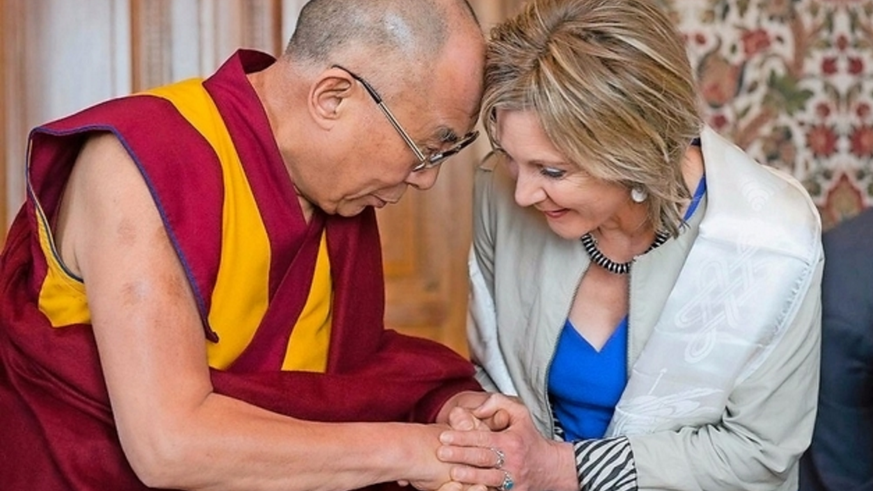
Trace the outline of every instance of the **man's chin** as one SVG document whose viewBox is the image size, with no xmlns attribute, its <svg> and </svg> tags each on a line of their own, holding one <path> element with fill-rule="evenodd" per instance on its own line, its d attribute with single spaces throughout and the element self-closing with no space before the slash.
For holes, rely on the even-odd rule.
<svg viewBox="0 0 873 491">
<path fill-rule="evenodd" d="M 333 214 L 347 218 L 356 216 L 363 212 L 369 205 L 365 203 L 356 202 L 352 203 L 348 203 L 340 204 L 335 210 Z"/>
<path fill-rule="evenodd" d="M 345 217 L 352 217 L 358 215 L 369 207 L 380 209 L 392 204 L 396 203 L 399 197 L 395 200 L 387 200 L 372 194 L 363 197 L 339 202 L 332 213 L 327 213 L 338 215 Z"/>
</svg>

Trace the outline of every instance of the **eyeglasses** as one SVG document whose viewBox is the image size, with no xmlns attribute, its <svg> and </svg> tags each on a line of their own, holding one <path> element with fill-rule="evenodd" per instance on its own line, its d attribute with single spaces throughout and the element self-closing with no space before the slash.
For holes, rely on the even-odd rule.
<svg viewBox="0 0 873 491">
<path fill-rule="evenodd" d="M 458 153 L 473 142 L 478 136 L 478 131 L 473 131 L 464 136 L 450 148 L 443 151 L 427 154 L 421 151 L 406 131 L 401 126 L 395 117 L 387 107 L 378 93 L 367 81 L 353 72 L 339 65 L 333 65 L 334 68 L 340 69 L 346 72 L 363 86 L 385 116 L 397 132 L 403 139 L 415 155 L 419 162 L 411 171 L 416 172 L 433 168 L 441 164 L 450 157 Z"/>
</svg>

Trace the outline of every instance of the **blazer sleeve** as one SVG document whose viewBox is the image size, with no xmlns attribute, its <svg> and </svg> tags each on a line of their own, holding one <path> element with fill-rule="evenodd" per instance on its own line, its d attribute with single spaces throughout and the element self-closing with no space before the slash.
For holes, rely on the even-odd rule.
<svg viewBox="0 0 873 491">
<path fill-rule="evenodd" d="M 512 395 L 517 394 L 499 344 L 496 311 L 494 303 L 494 266 L 493 215 L 491 211 L 490 198 L 492 190 L 492 168 L 495 158 L 492 154 L 485 158 L 482 166 L 477 170 L 474 187 L 474 222 L 473 243 L 468 260 L 469 282 L 469 294 L 467 324 L 467 336 L 471 359 L 477 368 L 476 379 L 486 390 Z"/>
</svg>

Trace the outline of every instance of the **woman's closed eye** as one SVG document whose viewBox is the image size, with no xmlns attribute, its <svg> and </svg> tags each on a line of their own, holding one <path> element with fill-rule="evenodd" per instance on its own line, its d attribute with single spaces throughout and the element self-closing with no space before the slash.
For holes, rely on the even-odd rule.
<svg viewBox="0 0 873 491">
<path fill-rule="evenodd" d="M 539 164 L 538 169 L 540 174 L 547 178 L 552 179 L 561 179 L 566 176 L 566 171 L 552 167 L 540 165 Z"/>
</svg>

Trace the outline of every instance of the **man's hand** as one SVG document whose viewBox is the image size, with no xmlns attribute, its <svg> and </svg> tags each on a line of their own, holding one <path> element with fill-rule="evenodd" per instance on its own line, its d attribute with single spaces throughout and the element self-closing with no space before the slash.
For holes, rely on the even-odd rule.
<svg viewBox="0 0 873 491">
<path fill-rule="evenodd" d="M 509 423 L 509 414 L 499 408 L 492 414 L 482 417 L 476 415 L 472 412 L 483 405 L 490 398 L 491 394 L 486 392 L 474 392 L 468 391 L 457 394 L 445 403 L 437 418 L 437 423 L 447 423 L 452 429 L 460 431 L 481 430 L 499 431 L 506 428 Z"/>
<path fill-rule="evenodd" d="M 466 431 L 459 431 L 452 423 L 452 429 L 442 433 L 440 439 L 443 444 L 436 452 L 441 461 L 459 464 L 451 470 L 451 479 L 461 483 L 482 485 L 507 491 L 510 487 L 515 491 L 566 490 L 578 490 L 572 444 L 547 439 L 538 432 L 527 409 L 518 399 L 498 394 L 492 394 L 478 407 L 469 409 L 469 415 L 457 415 L 458 423 L 469 427 L 471 419 L 482 423 L 478 426 Z"/>
<path fill-rule="evenodd" d="M 459 393 L 448 400 L 443 406 L 436 419 L 437 426 L 448 425 L 444 430 L 449 429 L 459 431 L 488 431 L 505 429 L 509 423 L 509 415 L 504 411 L 498 410 L 484 418 L 475 415 L 474 410 L 482 406 L 490 397 L 490 393 L 469 391 Z M 453 481 L 446 479 L 436 491 L 488 491 L 486 486 Z M 432 481 L 411 480 L 404 480 L 397 483 L 403 486 L 411 485 L 417 489 L 424 491 L 434 490 Z M 478 464 L 482 467 L 489 467 L 495 464 L 492 457 L 491 462 L 483 461 Z M 455 464 L 458 462 L 442 461 L 449 464 Z"/>
</svg>

